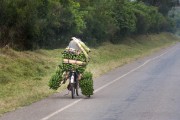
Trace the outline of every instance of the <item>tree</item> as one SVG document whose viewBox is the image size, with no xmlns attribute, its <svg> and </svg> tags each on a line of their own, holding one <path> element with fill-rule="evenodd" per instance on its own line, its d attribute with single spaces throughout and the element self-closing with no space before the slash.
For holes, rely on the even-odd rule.
<svg viewBox="0 0 180 120">
<path fill-rule="evenodd" d="M 81 38 L 92 45 L 98 44 L 108 40 L 113 41 L 111 42 L 119 41 L 119 38 L 122 37 L 134 34 L 144 34 L 148 32 L 159 32 L 167 30 L 170 31 L 174 31 L 166 28 L 173 28 L 173 20 L 168 18 L 167 18 L 166 14 L 168 9 L 173 5 L 171 0 L 139 0 L 139 2 L 127 0 L 60 0 L 0 0 L 0 44 L 3 48 L 8 43 L 12 48 L 23 49 L 50 48 L 51 47 L 55 48 L 61 46 L 67 45 L 67 43 L 72 36 L 81 36 Z M 158 12 L 161 11 L 165 16 Z M 179 22 L 177 22 L 178 27 L 179 26 Z"/>
<path fill-rule="evenodd" d="M 114 8 L 114 16 L 117 22 L 116 23 L 118 27 L 119 30 L 117 31 L 118 35 L 120 32 L 120 35 L 125 36 L 129 34 L 134 32 L 136 29 L 136 20 L 137 20 L 135 15 L 133 11 L 133 3 L 129 2 L 125 0 L 116 0 Z"/>
<path fill-rule="evenodd" d="M 168 11 L 173 7 L 179 3 L 179 0 L 138 0 L 136 1 L 141 1 L 147 4 L 148 5 L 150 5 L 158 7 L 160 12 L 164 15 L 167 15 Z"/>
<path fill-rule="evenodd" d="M 83 37 L 88 43 L 97 44 L 95 43 L 100 43 L 112 38 L 114 34 L 114 31 L 116 31 L 115 19 L 112 16 L 114 1 L 112 0 L 111 1 L 107 0 L 101 0 L 97 1 L 95 0 L 91 0 L 84 2 L 84 0 L 80 0 L 80 4 L 82 5 L 82 9 L 83 9 L 88 12 L 87 13 L 85 16 L 86 28 L 83 33 Z"/>
</svg>

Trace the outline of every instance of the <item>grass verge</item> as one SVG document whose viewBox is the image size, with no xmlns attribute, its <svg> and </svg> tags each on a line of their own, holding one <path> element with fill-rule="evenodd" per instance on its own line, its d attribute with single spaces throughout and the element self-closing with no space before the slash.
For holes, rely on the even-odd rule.
<svg viewBox="0 0 180 120">
<path fill-rule="evenodd" d="M 64 49 L 47 50 L 27 51 L 19 52 L 9 49 L 4 48 L 0 50 L 0 115 L 6 112 L 11 111 L 21 106 L 28 105 L 45 97 L 55 92 L 58 92 L 65 88 L 62 87 L 57 90 L 59 91 L 53 91 L 48 88 L 48 83 L 51 76 L 55 71 L 56 66 L 61 63 L 61 53 Z M 135 37 L 127 38 L 122 41 L 121 44 L 115 44 L 105 43 L 101 46 L 97 48 L 92 48 L 91 59 L 89 64 L 87 70 L 93 72 L 94 78 L 99 76 L 113 69 L 129 62 L 136 59 L 150 54 L 164 47 L 171 45 L 180 40 L 173 35 L 169 33 L 161 33 L 163 34 L 150 35 L 146 35 Z"/>
</svg>

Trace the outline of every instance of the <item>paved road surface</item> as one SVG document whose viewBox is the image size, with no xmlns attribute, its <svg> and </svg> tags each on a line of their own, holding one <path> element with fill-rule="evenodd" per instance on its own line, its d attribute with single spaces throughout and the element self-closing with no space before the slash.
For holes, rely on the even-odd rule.
<svg viewBox="0 0 180 120">
<path fill-rule="evenodd" d="M 1 117 L 0 116 L 0 120 L 180 120 L 180 45 L 179 43 L 174 46 L 163 50 L 150 56 L 136 61 L 114 70 L 96 79 L 94 84 L 95 90 L 95 94 L 89 99 L 81 95 L 75 99 L 71 99 L 70 95 L 65 95 L 67 91 L 61 93 L 55 94 L 41 101 L 32 104 L 32 105 L 21 108 L 13 112 L 8 113 Z"/>
</svg>

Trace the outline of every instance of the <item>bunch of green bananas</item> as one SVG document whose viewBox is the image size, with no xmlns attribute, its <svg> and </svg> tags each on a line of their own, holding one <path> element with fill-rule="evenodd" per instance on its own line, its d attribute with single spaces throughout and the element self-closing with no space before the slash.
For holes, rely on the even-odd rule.
<svg viewBox="0 0 180 120">
<path fill-rule="evenodd" d="M 68 59 L 75 60 L 79 61 L 86 62 L 86 58 L 84 54 L 83 53 L 77 54 L 77 50 L 76 52 L 67 51 L 63 51 L 62 53 L 63 59 Z M 76 69 L 79 73 L 83 73 L 85 71 L 86 67 L 86 65 L 80 65 L 67 63 L 63 63 L 62 67 L 63 71 L 68 71 L 72 69 Z"/>
<path fill-rule="evenodd" d="M 63 63 L 62 66 L 63 71 L 68 71 L 72 69 L 73 67 L 73 65 L 69 63 Z"/>
<path fill-rule="evenodd" d="M 49 85 L 50 89 L 57 90 L 60 86 L 62 79 L 63 81 L 62 76 L 63 73 L 60 67 L 59 66 L 57 70 L 56 70 L 55 74 L 53 74 L 49 82 Z"/>
<path fill-rule="evenodd" d="M 94 91 L 93 87 L 93 83 L 92 74 L 91 72 L 84 72 L 84 73 L 81 80 L 79 81 L 79 85 L 81 89 L 83 95 L 87 96 L 92 95 L 93 95 L 93 91 Z"/>
<path fill-rule="evenodd" d="M 82 74 L 82 72 L 83 74 L 86 68 L 86 66 L 81 66 L 79 65 L 77 69 L 78 72 Z"/>
<path fill-rule="evenodd" d="M 63 63 L 62 66 L 62 70 L 64 71 L 68 71 L 72 69 L 76 70 L 80 73 L 83 73 L 85 71 L 86 67 L 86 65 L 80 65 L 67 63 Z"/>
<path fill-rule="evenodd" d="M 63 58 L 66 59 L 76 60 L 84 62 L 86 62 L 86 58 L 84 54 L 81 52 L 79 55 L 78 52 L 77 52 L 63 51 L 62 54 Z"/>
</svg>

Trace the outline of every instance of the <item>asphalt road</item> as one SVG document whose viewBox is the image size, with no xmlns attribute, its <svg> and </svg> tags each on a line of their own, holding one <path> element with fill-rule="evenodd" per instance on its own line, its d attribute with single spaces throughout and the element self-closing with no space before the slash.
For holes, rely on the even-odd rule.
<svg viewBox="0 0 180 120">
<path fill-rule="evenodd" d="M 73 99 L 71 99 L 70 95 L 65 95 L 68 91 L 64 91 L 61 93 L 55 94 L 41 101 L 32 104 L 32 105 L 20 108 L 13 112 L 6 113 L 4 116 L 0 117 L 0 120 L 180 120 L 180 54 L 180 43 L 179 43 L 169 48 L 161 50 L 161 51 L 154 54 L 145 58 L 137 60 L 129 64 L 125 65 L 110 72 L 94 80 L 94 86 L 95 90 L 94 94 L 90 99 L 85 97 L 82 95 Z"/>
</svg>

